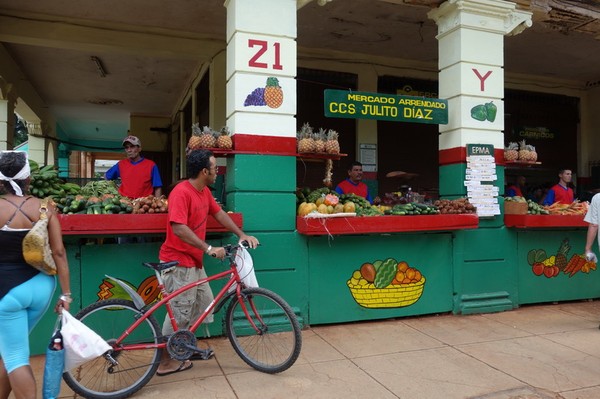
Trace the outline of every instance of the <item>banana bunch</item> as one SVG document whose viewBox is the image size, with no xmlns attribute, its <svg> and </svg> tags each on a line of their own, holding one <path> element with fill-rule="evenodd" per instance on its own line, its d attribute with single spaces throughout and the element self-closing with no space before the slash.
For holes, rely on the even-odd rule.
<svg viewBox="0 0 600 399">
<path fill-rule="evenodd" d="M 45 198 L 51 196 L 61 197 L 65 195 L 67 191 L 63 188 L 64 182 L 58 176 L 58 171 L 54 165 L 47 165 L 41 168 L 38 163 L 32 160 L 29 160 L 31 173 L 30 176 L 31 180 L 30 185 L 30 193 L 34 196 L 40 198 Z"/>
</svg>

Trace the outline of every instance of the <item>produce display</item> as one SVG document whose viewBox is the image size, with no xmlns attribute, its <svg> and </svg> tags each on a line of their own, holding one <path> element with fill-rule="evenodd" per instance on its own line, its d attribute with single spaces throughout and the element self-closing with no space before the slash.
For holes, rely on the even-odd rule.
<svg viewBox="0 0 600 399">
<path fill-rule="evenodd" d="M 30 169 L 30 176 L 31 180 L 30 185 L 30 193 L 35 197 L 39 198 L 54 197 L 52 198 L 63 196 L 70 194 L 78 194 L 80 188 L 77 184 L 71 183 L 66 183 L 58 177 L 58 171 L 54 165 L 48 165 L 41 168 L 38 163 L 30 159 L 29 161 Z"/>
<path fill-rule="evenodd" d="M 446 199 L 441 199 L 437 200 L 433 203 L 439 210 L 439 214 L 470 214 L 476 212 L 476 207 L 469 202 L 467 198 L 460 198 L 452 200 Z"/>
<path fill-rule="evenodd" d="M 298 153 L 315 153 L 336 155 L 340 153 L 340 147 L 338 139 L 339 135 L 337 131 L 331 129 L 327 130 L 320 128 L 318 132 L 314 132 L 312 127 L 308 123 L 304 123 L 301 128 L 297 133 L 297 149 Z"/>
<path fill-rule="evenodd" d="M 577 200 L 570 204 L 562 204 L 557 202 L 551 205 L 543 206 L 529 199 L 519 196 L 512 197 L 506 197 L 504 202 L 527 203 L 527 214 L 532 215 L 585 215 L 589 208 L 589 204 L 587 201 L 581 202 Z"/>
</svg>

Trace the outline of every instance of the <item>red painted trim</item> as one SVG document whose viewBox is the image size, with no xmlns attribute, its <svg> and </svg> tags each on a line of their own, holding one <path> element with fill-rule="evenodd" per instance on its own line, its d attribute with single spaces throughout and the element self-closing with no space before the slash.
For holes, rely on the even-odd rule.
<svg viewBox="0 0 600 399">
<path fill-rule="evenodd" d="M 150 233 L 165 233 L 168 218 L 168 214 L 131 214 L 79 215 L 69 215 L 61 214 L 59 217 L 61 224 L 63 235 L 70 235 L 139 234 Z M 207 222 L 207 232 L 227 232 L 228 230 L 224 227 L 210 215 Z M 238 213 L 228 213 L 236 225 L 241 228 L 243 221 L 242 214 Z"/>
<path fill-rule="evenodd" d="M 440 166 L 459 163 L 466 163 L 467 152 L 466 151 L 466 147 L 455 147 L 450 149 L 440 150 L 439 153 L 439 164 Z M 494 158 L 497 166 L 498 165 L 504 166 L 504 150 L 495 148 L 494 151 Z"/>
<path fill-rule="evenodd" d="M 280 137 L 272 136 L 250 135 L 237 133 L 233 135 L 233 142 L 235 151 L 246 151 L 264 154 L 284 154 L 296 153 L 296 137 Z"/>
<path fill-rule="evenodd" d="M 354 217 L 319 218 L 306 218 L 297 216 L 297 220 L 296 225 L 298 233 L 306 235 L 331 235 L 364 234 L 374 233 L 372 234 L 399 232 L 434 231 L 469 229 L 477 228 L 479 220 L 476 214 L 463 214 L 461 215 L 438 215 L 402 216 Z"/>
<path fill-rule="evenodd" d="M 588 223 L 583 221 L 584 215 L 521 215 L 509 214 L 504 216 L 504 222 L 506 227 L 525 228 L 548 228 L 579 227 L 588 227 Z"/>
</svg>

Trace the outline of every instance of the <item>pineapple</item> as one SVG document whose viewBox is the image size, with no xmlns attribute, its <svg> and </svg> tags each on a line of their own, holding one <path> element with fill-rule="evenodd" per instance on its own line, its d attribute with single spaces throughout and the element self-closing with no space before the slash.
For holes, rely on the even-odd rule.
<svg viewBox="0 0 600 399">
<path fill-rule="evenodd" d="M 315 143 L 313 137 L 313 131 L 311 126 L 306 122 L 301 128 L 300 132 L 298 134 L 298 153 L 311 153 L 315 152 Z"/>
<path fill-rule="evenodd" d="M 530 156 L 527 147 L 525 140 L 521 140 L 519 144 L 520 144 L 520 149 L 518 153 L 518 159 L 522 161 L 529 161 Z"/>
<path fill-rule="evenodd" d="M 568 239 L 564 239 L 561 244 L 555 259 L 556 259 L 555 265 L 559 268 L 559 270 L 563 271 L 567 265 L 568 264 L 567 255 L 571 247 L 570 247 Z"/>
<path fill-rule="evenodd" d="M 196 123 L 192 125 L 192 135 L 189 140 L 188 143 L 188 148 L 191 152 L 191 150 L 196 150 L 202 148 L 201 145 L 202 141 L 200 138 L 200 134 L 201 136 L 202 132 L 199 127 L 199 123 Z"/>
<path fill-rule="evenodd" d="M 324 128 L 320 128 L 318 132 L 314 134 L 315 150 L 316 153 L 325 153 L 326 136 L 326 132 Z"/>
<path fill-rule="evenodd" d="M 280 86 L 277 78 L 273 77 L 269 77 L 267 80 L 265 89 L 264 94 L 264 99 L 266 104 L 271 108 L 279 108 L 283 101 L 283 92 Z"/>
<path fill-rule="evenodd" d="M 508 146 L 504 149 L 504 159 L 507 161 L 516 161 L 518 158 L 518 153 L 519 145 L 515 142 L 509 142 Z"/>
<path fill-rule="evenodd" d="M 217 147 L 220 148 L 224 149 L 231 150 L 233 145 L 232 140 L 230 136 L 230 131 L 228 127 L 224 126 L 220 131 L 216 140 Z"/>
<path fill-rule="evenodd" d="M 214 148 L 216 144 L 216 139 L 214 133 L 214 132 L 210 127 L 206 126 L 204 126 L 202 132 L 199 137 L 200 141 L 200 147 L 203 148 Z"/>
<path fill-rule="evenodd" d="M 534 146 L 532 145 L 527 145 L 527 149 L 529 150 L 529 160 L 533 162 L 537 161 L 537 153 Z"/>
<path fill-rule="evenodd" d="M 340 152 L 340 148 L 338 140 L 338 133 L 334 130 L 330 129 L 327 135 L 327 140 L 325 146 L 326 153 L 331 154 L 339 154 Z"/>
</svg>

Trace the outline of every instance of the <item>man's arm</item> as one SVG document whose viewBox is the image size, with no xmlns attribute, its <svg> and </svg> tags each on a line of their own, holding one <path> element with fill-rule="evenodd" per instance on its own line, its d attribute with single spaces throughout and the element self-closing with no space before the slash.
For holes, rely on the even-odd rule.
<svg viewBox="0 0 600 399">
<path fill-rule="evenodd" d="M 588 227 L 586 239 L 585 251 L 586 253 L 591 252 L 593 252 L 592 249 L 594 242 L 598 232 L 598 225 L 590 223 Z"/>
<path fill-rule="evenodd" d="M 154 187 L 154 196 L 156 197 L 160 197 L 162 194 L 162 187 Z"/>
<path fill-rule="evenodd" d="M 118 165 L 120 164 L 116 163 L 111 168 L 106 171 L 105 175 L 105 179 L 108 180 L 115 180 L 119 178 L 120 177 Z"/>
<path fill-rule="evenodd" d="M 221 209 L 213 217 L 222 225 L 230 231 L 237 235 L 241 241 L 247 241 L 251 249 L 252 248 L 256 248 L 259 242 L 255 237 L 246 235 L 235 223 L 225 211 Z"/>
<path fill-rule="evenodd" d="M 547 192 L 546 196 L 543 201 L 543 205 L 552 205 L 555 201 L 555 194 L 553 189 L 551 189 Z"/>
</svg>

